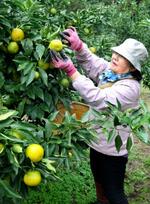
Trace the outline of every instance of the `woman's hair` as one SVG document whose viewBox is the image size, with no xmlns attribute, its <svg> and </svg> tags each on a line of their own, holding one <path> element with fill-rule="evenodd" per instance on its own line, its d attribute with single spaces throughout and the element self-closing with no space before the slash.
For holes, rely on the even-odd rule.
<svg viewBox="0 0 150 204">
<path fill-rule="evenodd" d="M 142 76 L 140 71 L 136 70 L 131 72 L 130 72 L 134 79 L 135 79 L 140 82 L 142 80 Z"/>
<path fill-rule="evenodd" d="M 140 71 L 138 71 L 128 60 L 130 68 L 131 69 L 130 72 L 134 79 L 135 79 L 140 82 L 142 79 L 142 75 Z"/>
</svg>

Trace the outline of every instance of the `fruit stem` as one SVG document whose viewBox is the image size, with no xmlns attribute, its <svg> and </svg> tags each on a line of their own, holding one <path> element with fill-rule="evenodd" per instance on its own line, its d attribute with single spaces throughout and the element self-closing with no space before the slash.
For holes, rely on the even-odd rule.
<svg viewBox="0 0 150 204">
<path fill-rule="evenodd" d="M 52 38 L 60 32 L 60 27 L 56 30 L 58 31 L 53 32 L 50 36 L 50 38 Z"/>
</svg>

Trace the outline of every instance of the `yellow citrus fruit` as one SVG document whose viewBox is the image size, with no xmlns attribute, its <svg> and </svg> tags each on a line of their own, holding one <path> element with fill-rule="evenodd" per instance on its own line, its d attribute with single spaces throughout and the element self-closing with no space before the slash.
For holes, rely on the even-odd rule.
<svg viewBox="0 0 150 204">
<path fill-rule="evenodd" d="M 43 147 L 39 144 L 30 144 L 26 149 L 26 153 L 25 151 L 26 157 L 30 158 L 31 161 L 35 162 L 39 162 L 41 159 L 42 161 L 42 159 L 44 155 L 44 151 Z"/>
<path fill-rule="evenodd" d="M 0 143 L 0 153 L 2 153 L 4 149 L 4 144 Z"/>
<path fill-rule="evenodd" d="M 41 59 L 38 61 L 38 66 L 43 69 L 46 70 L 48 69 L 50 65 L 48 65 L 50 64 L 43 61 L 45 60 Z"/>
<path fill-rule="evenodd" d="M 24 183 L 28 186 L 35 186 L 39 185 L 42 179 L 41 177 L 41 173 L 39 171 L 35 170 L 28 170 L 30 171 L 26 172 L 23 178 Z"/>
<path fill-rule="evenodd" d="M 24 39 L 24 33 L 22 29 L 18 28 L 14 28 L 11 33 L 11 39 L 16 42 L 20 41 Z"/>
<path fill-rule="evenodd" d="M 50 11 L 51 14 L 55 15 L 57 12 L 56 8 L 51 8 Z"/>
<path fill-rule="evenodd" d="M 19 144 L 14 144 L 12 147 L 13 152 L 18 153 L 22 153 L 22 146 Z"/>
<path fill-rule="evenodd" d="M 70 83 L 68 79 L 67 78 L 63 78 L 60 82 L 60 83 L 64 88 L 68 88 Z"/>
<path fill-rule="evenodd" d="M 52 40 L 49 44 L 49 48 L 51 49 L 59 52 L 60 51 L 63 49 L 63 45 L 61 40 L 57 39 Z"/>
<path fill-rule="evenodd" d="M 40 78 L 40 73 L 37 71 L 35 71 L 35 77 L 33 78 L 38 79 Z"/>
<path fill-rule="evenodd" d="M 10 42 L 8 45 L 7 49 L 9 53 L 14 54 L 15 54 L 19 51 L 19 47 L 17 43 L 15 42 Z"/>
<path fill-rule="evenodd" d="M 92 53 L 96 53 L 96 48 L 95 47 L 91 47 L 89 48 Z"/>
</svg>

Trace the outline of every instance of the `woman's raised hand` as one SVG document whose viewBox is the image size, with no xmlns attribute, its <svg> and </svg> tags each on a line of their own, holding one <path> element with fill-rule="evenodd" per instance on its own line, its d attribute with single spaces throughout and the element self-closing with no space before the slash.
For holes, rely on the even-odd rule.
<svg viewBox="0 0 150 204">
<path fill-rule="evenodd" d="M 81 49 L 83 45 L 83 43 L 79 37 L 77 32 L 75 28 L 73 27 L 69 27 L 69 28 L 60 33 L 61 37 L 66 41 L 67 41 L 68 46 L 73 50 L 77 51 L 81 50 Z"/>
</svg>

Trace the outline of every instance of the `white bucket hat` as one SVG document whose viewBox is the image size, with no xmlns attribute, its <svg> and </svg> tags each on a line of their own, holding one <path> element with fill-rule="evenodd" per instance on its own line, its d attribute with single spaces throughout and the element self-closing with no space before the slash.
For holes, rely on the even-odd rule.
<svg viewBox="0 0 150 204">
<path fill-rule="evenodd" d="M 126 39 L 123 43 L 118 46 L 114 47 L 111 48 L 111 50 L 119 54 L 128 60 L 137 70 L 141 72 L 141 62 L 145 60 L 148 56 L 148 54 L 147 50 L 144 45 L 144 44 L 134 39 L 130 38 L 128 39 Z"/>
</svg>

